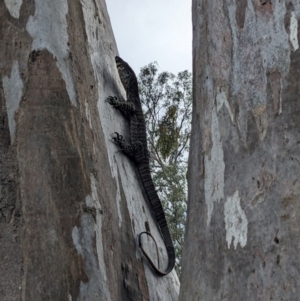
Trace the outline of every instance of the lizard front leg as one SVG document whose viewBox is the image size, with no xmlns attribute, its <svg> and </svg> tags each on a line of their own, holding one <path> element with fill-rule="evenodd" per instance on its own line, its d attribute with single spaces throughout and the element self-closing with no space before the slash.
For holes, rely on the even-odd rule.
<svg viewBox="0 0 300 301">
<path fill-rule="evenodd" d="M 127 156 L 133 159 L 138 163 L 144 158 L 144 152 L 142 142 L 138 141 L 136 141 L 130 144 L 127 143 L 123 137 L 123 136 L 116 132 L 115 133 L 116 135 L 117 136 L 112 138 L 113 141 L 120 146 L 122 152 Z"/>
<path fill-rule="evenodd" d="M 111 105 L 115 108 L 127 112 L 131 113 L 135 112 L 135 107 L 134 103 L 129 100 L 125 101 L 119 101 L 117 97 L 115 96 L 110 96 L 105 100 Z"/>
</svg>

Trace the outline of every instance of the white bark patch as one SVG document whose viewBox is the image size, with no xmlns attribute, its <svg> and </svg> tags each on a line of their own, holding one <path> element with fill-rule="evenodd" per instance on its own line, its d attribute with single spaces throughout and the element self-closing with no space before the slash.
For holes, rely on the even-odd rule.
<svg viewBox="0 0 300 301">
<path fill-rule="evenodd" d="M 10 77 L 4 77 L 3 80 L 3 86 L 6 103 L 8 117 L 8 121 L 11 139 L 13 143 L 15 136 L 15 128 L 16 126 L 14 116 L 15 116 L 15 112 L 18 110 L 20 102 L 22 97 L 23 89 L 23 84 L 22 80 L 20 76 L 19 67 L 18 61 L 14 61 L 13 64 Z"/>
<path fill-rule="evenodd" d="M 294 11 L 291 12 L 290 23 L 290 41 L 293 48 L 293 51 L 295 51 L 299 48 L 298 35 L 298 21 L 296 17 L 296 15 Z"/>
<path fill-rule="evenodd" d="M 236 249 L 239 242 L 241 247 L 246 246 L 247 240 L 248 221 L 245 213 L 241 207 L 240 203 L 240 199 L 238 191 L 234 191 L 236 192 L 231 196 L 227 197 L 224 207 L 225 224 L 226 230 L 226 239 L 229 249 L 233 240 L 234 248 Z"/>
<path fill-rule="evenodd" d="M 82 214 L 80 221 L 81 227 L 74 226 L 72 233 L 72 239 L 77 251 L 84 259 L 86 267 L 86 271 L 89 281 L 86 283 L 81 282 L 80 287 L 80 294 L 77 301 L 90 300 L 95 300 L 101 298 L 101 300 L 107 301 L 111 300 L 107 282 L 106 269 L 104 258 L 104 254 L 102 236 L 102 214 L 101 205 L 99 201 L 96 185 L 96 181 L 93 175 L 91 175 L 91 195 L 86 196 L 86 205 L 88 209 L 96 211 L 96 222 L 91 212 Z M 93 242 L 96 235 L 96 240 L 97 256 L 95 256 L 94 249 L 94 244 Z"/>
<path fill-rule="evenodd" d="M 102 225 L 102 211 L 100 202 L 98 196 L 96 185 L 96 181 L 93 175 L 91 175 L 91 184 L 92 198 L 89 197 L 91 196 L 87 196 L 86 200 L 86 204 L 88 207 L 92 207 L 96 208 L 96 225 L 95 225 L 97 244 L 97 251 L 99 262 L 99 266 L 103 267 L 102 268 L 102 272 L 104 280 L 106 281 L 106 272 L 104 259 L 104 255 L 102 239 L 102 229 L 101 231 Z"/>
<path fill-rule="evenodd" d="M 225 106 L 227 109 L 231 119 L 232 123 L 234 123 L 234 117 L 232 112 L 228 101 L 226 96 L 226 92 L 220 88 L 217 89 L 221 92 L 219 92 L 216 97 L 217 105 L 217 111 L 219 111 L 225 103 Z"/>
<path fill-rule="evenodd" d="M 85 0 L 81 0 L 82 7 L 85 24 L 90 55 L 98 90 L 98 102 L 97 102 L 100 119 L 107 144 L 109 162 L 111 167 L 112 174 L 116 181 L 117 186 L 116 197 L 116 201 L 119 220 L 119 228 L 122 224 L 122 217 L 120 207 L 121 198 L 120 191 L 120 183 L 119 183 L 117 166 L 114 158 L 116 149 L 111 140 L 111 134 L 118 129 L 116 127 L 120 121 L 108 118 L 109 114 L 106 109 L 110 106 L 105 101 L 105 94 L 102 92 L 106 90 L 106 86 L 102 86 L 106 79 L 100 78 L 103 73 L 98 71 L 101 70 L 106 66 L 111 66 L 111 57 L 109 57 L 109 53 L 104 53 L 100 45 L 103 41 L 99 41 L 98 36 L 104 36 L 109 34 L 107 32 L 99 34 L 95 34 L 102 30 L 97 19 L 94 17 L 100 13 L 100 12 L 93 1 Z"/>
<path fill-rule="evenodd" d="M 74 106 L 76 104 L 76 95 L 73 81 L 68 59 L 69 52 L 68 51 L 68 37 L 66 16 L 68 12 L 68 4 L 67 0 L 53 0 L 49 1 L 39 0 L 35 0 L 35 12 L 34 16 L 30 16 L 26 26 L 27 30 L 33 39 L 32 50 L 39 50 L 46 49 L 56 57 L 58 67 L 66 84 L 66 88 L 70 99 Z"/>
<path fill-rule="evenodd" d="M 212 123 L 211 128 L 212 142 L 212 146 L 210 156 L 207 154 L 205 154 L 205 200 L 207 208 L 207 215 L 208 213 L 207 222 L 207 227 L 211 220 L 213 210 L 214 202 L 218 202 L 224 198 L 224 174 L 225 170 L 224 155 L 223 151 L 221 138 L 216 108 L 214 107 L 212 111 Z"/>
<path fill-rule="evenodd" d="M 85 100 L 86 117 L 87 117 L 89 124 L 90 128 L 92 129 L 91 114 L 89 106 L 87 100 Z"/>
<path fill-rule="evenodd" d="M 18 19 L 20 15 L 20 8 L 22 4 L 23 1 L 21 0 L 4 0 L 6 6 L 12 17 L 16 18 Z"/>
</svg>

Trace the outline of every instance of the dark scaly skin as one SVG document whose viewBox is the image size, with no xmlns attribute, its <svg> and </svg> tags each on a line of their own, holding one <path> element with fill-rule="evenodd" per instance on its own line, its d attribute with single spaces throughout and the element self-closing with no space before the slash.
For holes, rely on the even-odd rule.
<svg viewBox="0 0 300 301">
<path fill-rule="evenodd" d="M 159 275 L 162 276 L 166 275 L 171 272 L 175 264 L 175 251 L 161 202 L 158 196 L 153 183 L 150 171 L 149 159 L 145 121 L 139 96 L 137 79 L 133 70 L 127 63 L 117 56 L 116 56 L 115 60 L 122 83 L 126 91 L 127 99 L 126 101 L 120 101 L 115 97 L 110 96 L 107 100 L 111 105 L 117 109 L 125 111 L 128 113 L 130 124 L 130 132 L 131 144 L 128 144 L 119 133 L 114 133 L 117 135 L 113 139 L 114 142 L 118 144 L 123 152 L 128 156 L 133 159 L 137 166 L 138 171 L 147 194 L 154 211 L 158 223 L 160 227 L 167 250 L 169 260 L 167 268 L 165 271 L 161 271 L 153 262 L 144 249 L 142 245 L 141 236 L 145 234 L 149 236 L 155 241 L 152 235 L 148 232 L 143 232 L 139 234 L 139 245 L 142 252 L 155 272 Z"/>
</svg>

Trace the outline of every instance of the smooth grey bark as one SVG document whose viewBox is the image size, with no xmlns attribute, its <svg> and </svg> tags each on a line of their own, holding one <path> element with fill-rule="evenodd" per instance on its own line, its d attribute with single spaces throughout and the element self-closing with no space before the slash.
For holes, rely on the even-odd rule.
<svg viewBox="0 0 300 301">
<path fill-rule="evenodd" d="M 0 4 L 0 175 L 0 301 L 79 300 L 177 300 L 179 287 L 176 272 L 158 279 L 143 258 L 137 244 L 136 237 L 147 225 L 159 244 L 162 261 L 166 264 L 167 257 L 159 231 L 141 187 L 134 165 L 120 153 L 111 140 L 112 133 L 118 131 L 128 137 L 128 125 L 123 116 L 114 110 L 105 100 L 110 95 L 124 96 L 114 61 L 117 50 L 104 0 L 54 0 L 16 1 L 4 0 Z M 144 245 L 152 248 L 151 239 Z"/>
<path fill-rule="evenodd" d="M 188 177 L 188 210 L 185 243 L 183 251 L 180 301 L 245 300 L 299 300 L 300 282 L 299 238 L 300 234 L 300 150 L 299 146 L 300 110 L 300 66 L 299 33 L 300 1 L 220 0 L 193 0 L 193 63 L 194 101 Z"/>
</svg>

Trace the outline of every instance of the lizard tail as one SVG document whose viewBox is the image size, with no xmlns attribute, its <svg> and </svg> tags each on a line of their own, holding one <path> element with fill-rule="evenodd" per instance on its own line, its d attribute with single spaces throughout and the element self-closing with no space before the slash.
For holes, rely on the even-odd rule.
<svg viewBox="0 0 300 301">
<path fill-rule="evenodd" d="M 143 247 L 141 240 L 141 236 L 146 233 L 155 241 L 151 234 L 148 232 L 142 232 L 139 236 L 139 242 L 140 248 L 142 252 L 149 262 L 149 263 L 153 269 L 158 275 L 162 276 L 166 275 L 170 273 L 174 267 L 175 263 L 175 252 L 173 244 L 168 226 L 163 208 L 154 186 L 150 172 L 149 164 L 142 164 L 138 166 L 139 173 L 151 205 L 154 211 L 156 219 L 158 223 L 164 242 L 166 246 L 168 257 L 168 265 L 165 271 L 161 271 L 153 262 Z"/>
<path fill-rule="evenodd" d="M 139 239 L 139 246 L 143 254 L 147 259 L 150 265 L 155 272 L 160 276 L 164 276 L 170 273 L 172 270 L 174 266 L 175 262 L 175 254 L 173 246 L 172 248 L 172 252 L 170 253 L 171 250 L 167 247 L 168 255 L 169 259 L 169 263 L 167 268 L 166 271 L 161 271 L 159 268 L 159 256 L 158 247 L 156 241 L 150 232 L 148 232 L 144 231 L 146 232 L 141 232 L 138 237 Z M 145 234 L 151 237 L 155 244 L 158 262 L 157 267 L 150 257 L 143 247 L 141 236 Z"/>
</svg>

